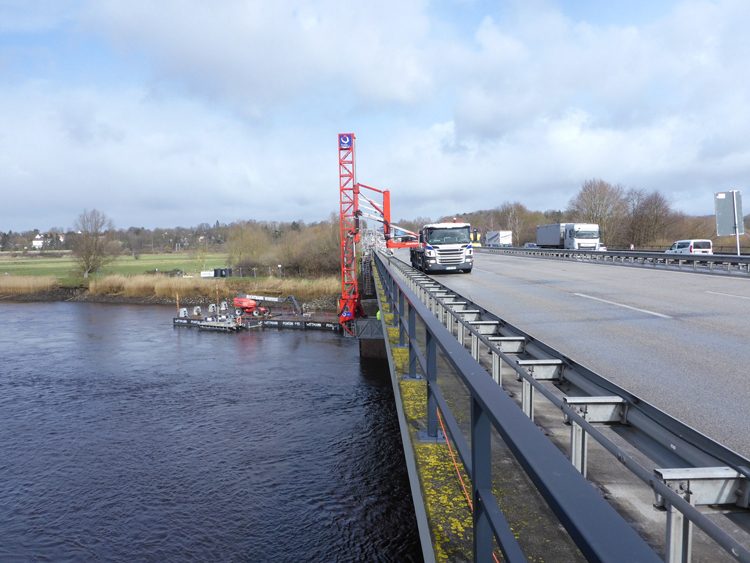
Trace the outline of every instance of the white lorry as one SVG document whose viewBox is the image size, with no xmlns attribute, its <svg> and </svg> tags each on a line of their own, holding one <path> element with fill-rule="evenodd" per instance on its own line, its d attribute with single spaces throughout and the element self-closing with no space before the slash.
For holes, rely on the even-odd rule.
<svg viewBox="0 0 750 563">
<path fill-rule="evenodd" d="M 508 230 L 501 231 L 490 231 L 486 233 L 485 240 L 485 245 L 490 247 L 507 246 L 512 246 L 512 231 Z"/>
<path fill-rule="evenodd" d="M 598 250 L 602 249 L 600 237 L 600 230 L 598 224 L 574 223 L 543 225 L 537 227 L 537 246 L 544 248 L 557 248 L 577 250 Z"/>
<path fill-rule="evenodd" d="M 410 249 L 411 266 L 425 272 L 448 271 L 464 272 L 469 273 L 473 266 L 473 250 L 470 235 L 470 223 L 437 223 L 425 225 L 419 231 L 419 245 Z"/>
</svg>

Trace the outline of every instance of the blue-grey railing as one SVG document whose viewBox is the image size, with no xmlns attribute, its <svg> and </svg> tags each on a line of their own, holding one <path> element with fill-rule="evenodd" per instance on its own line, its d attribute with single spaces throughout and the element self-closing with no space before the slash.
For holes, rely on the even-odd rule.
<svg viewBox="0 0 750 563">
<path fill-rule="evenodd" d="M 491 429 L 497 431 L 583 554 L 590 561 L 625 562 L 662 560 L 554 445 L 493 380 L 475 358 L 466 350 L 398 276 L 395 269 L 376 255 L 376 264 L 393 316 L 393 323 L 399 327 L 399 341 L 409 347 L 409 370 L 412 377 L 419 369 L 427 381 L 427 434 L 437 438 L 439 409 L 471 482 L 474 511 L 473 515 L 474 561 L 489 562 L 493 560 L 493 537 L 497 542 L 507 562 L 526 561 L 492 491 Z M 437 377 L 437 359 L 439 351 L 467 389 L 471 403 L 470 442 L 466 440 L 453 413 L 440 388 Z M 419 345 L 417 319 L 425 335 L 424 347 Z"/>
</svg>

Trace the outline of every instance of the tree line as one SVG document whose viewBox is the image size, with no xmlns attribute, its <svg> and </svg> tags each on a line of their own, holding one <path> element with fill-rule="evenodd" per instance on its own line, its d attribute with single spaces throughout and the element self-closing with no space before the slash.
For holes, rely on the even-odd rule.
<svg viewBox="0 0 750 563">
<path fill-rule="evenodd" d="M 665 248 L 678 239 L 711 239 L 716 244 L 735 245 L 734 237 L 716 237 L 715 215 L 693 216 L 674 210 L 668 198 L 658 190 L 630 189 L 595 178 L 585 181 L 578 192 L 571 198 L 565 210 L 534 211 L 519 202 L 506 202 L 493 209 L 448 216 L 438 220 L 459 220 L 468 222 L 481 233 L 497 230 L 508 230 L 513 232 L 513 244 L 518 245 L 536 241 L 536 229 L 538 225 L 569 222 L 594 223 L 599 225 L 604 243 L 610 249 L 627 249 L 632 244 L 635 248 L 643 250 Z M 398 224 L 415 231 L 431 220 L 423 218 L 416 222 L 405 220 Z M 744 218 L 746 230 L 750 230 L 750 214 Z"/>
<path fill-rule="evenodd" d="M 207 254 L 224 253 L 228 255 L 227 266 L 249 270 L 253 269 L 309 277 L 338 274 L 340 267 L 340 218 L 334 211 L 327 220 L 310 223 L 299 221 L 286 222 L 243 220 L 231 223 L 202 223 L 194 227 L 116 229 L 106 214 L 95 209 L 84 211 L 76 220 L 72 229 L 53 228 L 43 234 L 37 229 L 21 233 L 0 233 L 0 250 L 23 253 L 32 250 L 32 241 L 42 239 L 42 252 L 72 251 L 84 276 L 99 269 L 123 253 L 137 257 L 143 253 L 188 252 L 205 266 Z M 442 217 L 436 221 L 467 221 L 482 234 L 495 230 L 512 230 L 514 245 L 536 241 L 536 226 L 545 224 L 567 222 L 595 223 L 600 226 L 603 242 L 611 249 L 635 247 L 644 250 L 665 248 L 678 239 L 706 238 L 727 246 L 734 245 L 733 237 L 717 237 L 714 215 L 695 217 L 674 210 L 669 200 L 658 190 L 628 189 L 595 178 L 584 182 L 565 210 L 534 211 L 519 202 L 506 202 L 493 209 Z M 416 232 L 425 224 L 433 222 L 428 216 L 397 221 L 399 226 Z M 750 224 L 749 214 L 745 219 L 746 226 Z"/>
<path fill-rule="evenodd" d="M 132 227 L 125 229 L 116 229 L 112 221 L 103 211 L 86 209 L 75 221 L 72 229 L 56 228 L 43 232 L 37 229 L 20 233 L 0 233 L 0 250 L 27 253 L 35 250 L 32 241 L 41 240 L 43 244 L 39 250 L 44 253 L 71 251 L 84 278 L 105 266 L 121 255 L 130 255 L 136 258 L 145 253 L 188 252 L 205 270 L 208 254 L 228 253 L 227 266 L 249 271 L 253 269 L 263 272 L 270 268 L 276 274 L 314 277 L 339 273 L 340 258 L 340 222 L 337 214 L 332 212 L 328 220 L 311 223 L 244 220 L 226 224 L 218 222 L 214 224 L 202 223 L 194 227 L 161 228 L 151 229 Z"/>
</svg>

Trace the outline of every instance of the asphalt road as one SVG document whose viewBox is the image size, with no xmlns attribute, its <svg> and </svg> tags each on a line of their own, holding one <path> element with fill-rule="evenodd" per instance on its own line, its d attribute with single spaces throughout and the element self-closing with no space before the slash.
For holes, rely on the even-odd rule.
<svg viewBox="0 0 750 563">
<path fill-rule="evenodd" d="M 439 281 L 639 397 L 750 459 L 750 279 L 727 278 L 722 276 L 547 259 L 477 253 L 472 274 L 437 275 Z M 401 251 L 396 255 L 407 262 L 408 255 Z"/>
</svg>

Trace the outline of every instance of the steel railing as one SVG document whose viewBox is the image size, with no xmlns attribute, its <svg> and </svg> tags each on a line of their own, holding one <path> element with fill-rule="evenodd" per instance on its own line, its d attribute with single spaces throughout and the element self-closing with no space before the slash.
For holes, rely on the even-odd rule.
<svg viewBox="0 0 750 563">
<path fill-rule="evenodd" d="M 503 254 L 540 257 L 554 259 L 569 259 L 630 266 L 660 267 L 682 270 L 689 267 L 692 271 L 720 274 L 739 274 L 750 275 L 750 256 L 738 256 L 714 254 L 710 255 L 702 254 L 669 254 L 662 252 L 617 251 L 592 251 L 561 249 L 535 249 L 515 247 L 480 247 L 474 250 L 480 253 Z"/>
<path fill-rule="evenodd" d="M 500 543 L 508 541 L 506 524 L 488 487 L 487 423 L 495 427 L 585 555 L 593 560 L 619 561 L 616 545 L 601 546 L 596 541 L 616 530 L 619 539 L 643 548 L 630 526 L 601 506 L 603 499 L 585 479 L 587 462 L 587 438 L 592 438 L 655 493 L 656 504 L 667 509 L 666 552 L 668 561 L 690 561 L 692 529 L 694 523 L 735 560 L 750 561 L 750 551 L 703 513 L 695 505 L 728 504 L 735 511 L 748 513 L 750 462 L 591 371 L 395 258 L 378 256 L 377 263 L 399 331 L 399 344 L 409 346 L 409 377 L 415 377 L 418 368 L 428 381 L 428 435 L 437 435 L 437 409 L 441 411 L 462 462 L 471 478 L 476 503 L 488 508 L 475 517 L 475 541 L 486 546 L 488 525 Z M 435 355 L 438 348 L 469 391 L 472 407 L 471 445 L 466 441 L 437 381 Z M 534 425 L 534 398 L 537 393 L 563 412 L 563 421 L 571 426 L 570 460 Z M 672 458 L 672 466 L 646 467 L 602 431 L 602 423 L 619 425 L 622 432 L 638 432 L 649 439 L 647 450 L 663 450 L 662 459 Z M 521 409 L 503 390 L 502 363 L 512 368 L 522 385 Z M 560 396 L 545 385 L 548 380 L 569 385 L 568 396 Z M 418 317 L 427 336 L 424 352 L 416 339 Z M 480 362 L 479 345 L 486 347 L 491 357 L 487 370 Z M 636 560 L 628 550 L 622 560 Z M 583 504 L 587 517 L 579 514 Z M 620 535 L 624 525 L 630 531 Z M 602 536 L 603 527 L 612 529 Z"/>
<path fill-rule="evenodd" d="M 437 437 L 439 409 L 471 482 L 474 507 L 474 561 L 491 561 L 494 537 L 507 561 L 526 561 L 492 491 L 491 428 L 498 432 L 583 554 L 591 561 L 660 561 L 659 557 L 633 529 L 569 462 L 491 378 L 478 362 L 454 337 L 391 266 L 378 257 L 376 263 L 396 324 L 400 329 L 400 340 L 409 346 L 410 371 L 415 372 L 418 367 L 427 382 L 427 432 L 430 437 Z M 471 441 L 467 442 L 437 380 L 437 359 L 438 349 L 464 384 L 471 397 Z M 417 318 L 426 333 L 424 349 L 419 345 L 417 335 Z"/>
</svg>

